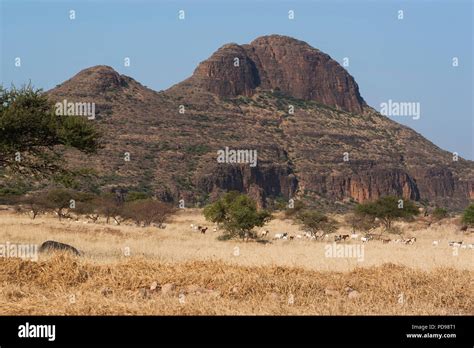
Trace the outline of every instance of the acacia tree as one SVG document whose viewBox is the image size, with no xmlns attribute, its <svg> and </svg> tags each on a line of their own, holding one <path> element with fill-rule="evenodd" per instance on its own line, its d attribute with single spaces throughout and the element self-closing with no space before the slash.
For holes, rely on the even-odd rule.
<svg viewBox="0 0 474 348">
<path fill-rule="evenodd" d="M 100 134 L 86 118 L 74 116 L 59 116 L 55 114 L 54 105 L 40 89 L 35 89 L 29 85 L 18 89 L 14 87 L 8 90 L 0 86 L 0 169 L 7 169 L 17 173 L 40 175 L 50 175 L 65 170 L 61 164 L 62 155 L 58 148 L 59 145 L 75 148 L 85 153 L 94 153 L 100 146 L 99 142 Z"/>
<path fill-rule="evenodd" d="M 297 214 L 297 220 L 303 225 L 304 229 L 313 235 L 313 236 L 320 237 L 335 231 L 337 227 L 336 221 L 317 211 L 312 211 L 304 210 Z"/>
<path fill-rule="evenodd" d="M 17 212 L 24 213 L 28 213 L 33 220 L 40 214 L 47 210 L 47 202 L 44 193 L 40 192 L 42 193 L 37 193 L 31 194 L 21 197 L 17 199 L 17 204 L 16 208 Z"/>
<path fill-rule="evenodd" d="M 397 197 L 393 196 L 384 196 L 372 202 L 360 203 L 355 209 L 356 214 L 360 214 L 374 218 L 378 218 L 382 223 L 386 230 L 390 230 L 394 221 L 398 219 L 409 219 L 418 214 L 419 211 L 413 202 L 409 200 L 404 201 Z"/>
<path fill-rule="evenodd" d="M 166 220 L 171 214 L 175 212 L 175 208 L 168 204 L 156 200 L 150 199 L 140 199 L 125 203 L 123 210 L 123 214 L 125 218 L 130 219 L 138 225 L 149 226 L 153 223 L 154 224 L 161 228 Z"/>
<path fill-rule="evenodd" d="M 45 205 L 47 209 L 55 212 L 60 220 L 63 218 L 68 218 L 70 217 L 69 213 L 73 206 L 75 206 L 75 202 L 77 198 L 76 194 L 74 191 L 66 189 L 52 189 L 46 193 L 45 198 Z"/>
<path fill-rule="evenodd" d="M 222 224 L 225 232 L 223 237 L 226 239 L 237 237 L 248 239 L 256 236 L 252 233 L 252 229 L 257 226 L 263 226 L 265 222 L 269 221 L 271 217 L 270 213 L 264 210 L 260 211 L 257 210 L 256 202 L 247 196 L 236 191 L 232 191 L 227 193 L 217 201 L 205 207 L 204 212 L 205 218 L 209 221 Z"/>
<path fill-rule="evenodd" d="M 375 217 L 370 215 L 363 214 L 359 214 L 355 212 L 354 212 L 347 214 L 345 217 L 345 221 L 350 225 L 352 233 L 354 233 L 359 230 L 360 231 L 366 231 L 371 229 L 377 226 L 378 225 L 375 221 Z"/>
</svg>

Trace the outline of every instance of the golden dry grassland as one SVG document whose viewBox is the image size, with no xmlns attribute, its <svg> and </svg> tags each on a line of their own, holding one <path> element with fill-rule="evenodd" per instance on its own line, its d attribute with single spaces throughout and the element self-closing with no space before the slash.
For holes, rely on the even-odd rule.
<svg viewBox="0 0 474 348">
<path fill-rule="evenodd" d="M 84 257 L 74 257 L 62 254 L 46 255 L 41 254 L 37 262 L 12 258 L 0 258 L 0 306 L 2 314 L 57 314 L 61 315 L 138 314 L 168 315 L 179 314 L 298 314 L 302 315 L 413 314 L 422 315 L 473 314 L 473 281 L 474 249 L 454 249 L 448 246 L 449 240 L 462 240 L 466 243 L 474 243 L 473 236 L 461 233 L 453 218 L 427 227 L 419 223 L 399 224 L 405 236 L 417 236 L 417 243 L 406 245 L 373 241 L 363 245 L 363 260 L 352 257 L 328 257 L 325 248 L 332 243 L 304 240 L 272 240 L 271 235 L 282 232 L 301 233 L 298 226 L 278 215 L 264 228 L 270 231 L 269 243 L 233 241 L 217 241 L 218 232 L 212 232 L 212 224 L 206 223 L 200 210 L 188 209 L 177 213 L 164 229 L 139 227 L 128 225 L 87 224 L 82 221 L 59 221 L 51 216 L 39 216 L 36 220 L 7 211 L 0 212 L 0 243 L 40 244 L 49 239 L 73 245 L 84 252 Z M 191 230 L 190 224 L 210 226 L 208 233 L 204 235 Z M 360 241 L 350 241 L 343 244 L 361 247 Z M 342 227 L 337 233 L 348 233 L 348 227 Z M 433 240 L 439 240 L 439 246 L 432 246 Z"/>
</svg>

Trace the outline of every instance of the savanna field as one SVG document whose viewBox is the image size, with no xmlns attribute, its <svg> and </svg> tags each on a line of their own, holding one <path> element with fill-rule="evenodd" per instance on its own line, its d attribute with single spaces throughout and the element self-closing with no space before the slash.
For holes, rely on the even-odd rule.
<svg viewBox="0 0 474 348">
<path fill-rule="evenodd" d="M 5 315 L 37 314 L 42 315 L 250 315 L 377 315 L 458 315 L 474 313 L 473 282 L 474 249 L 448 246 L 448 241 L 462 241 L 466 245 L 474 242 L 474 234 L 459 229 L 458 218 L 449 218 L 427 225 L 421 217 L 410 223 L 397 222 L 404 238 L 417 237 L 414 244 L 393 243 L 397 236 L 384 234 L 392 242 L 349 240 L 338 243 L 359 248 L 358 257 L 339 257 L 327 254 L 327 248 L 333 246 L 333 235 L 325 241 L 303 239 L 273 240 L 275 234 L 285 232 L 291 235 L 303 234 L 300 226 L 278 213 L 264 228 L 270 233 L 260 241 L 218 240 L 221 231 L 213 231 L 214 225 L 206 221 L 199 209 L 179 210 L 166 224 L 166 228 L 138 227 L 131 224 L 113 225 L 99 219 L 98 223 L 87 223 L 86 219 L 61 221 L 50 215 L 40 215 L 34 220 L 5 207 L 0 213 L 0 243 L 40 244 L 49 239 L 72 245 L 83 252 L 84 256 L 75 256 L 65 253 L 40 254 L 37 261 L 0 257 L 0 307 Z M 351 233 L 350 227 L 344 224 L 342 214 L 332 216 L 341 223 L 334 235 Z M 205 234 L 192 230 L 190 224 L 210 227 Z"/>
</svg>

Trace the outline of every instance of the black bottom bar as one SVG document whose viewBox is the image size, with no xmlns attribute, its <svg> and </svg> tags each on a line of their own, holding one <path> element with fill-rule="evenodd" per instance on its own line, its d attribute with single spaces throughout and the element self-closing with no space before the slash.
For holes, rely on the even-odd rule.
<svg viewBox="0 0 474 348">
<path fill-rule="evenodd" d="M 16 346 L 54 346 L 63 345 L 82 346 L 127 345 L 135 347 L 149 344 L 153 346 L 186 345 L 213 345 L 226 346 L 234 344 L 257 345 L 279 344 L 292 347 L 310 344 L 336 346 L 341 345 L 354 347 L 359 344 L 432 346 L 436 345 L 465 346 L 472 347 L 473 337 L 473 317 L 450 316 L 446 317 L 394 317 L 390 316 L 380 317 L 231 317 L 70 317 L 40 317 L 0 317 L 0 347 L 5 348 Z M 55 325 L 54 329 L 43 325 Z M 44 337 L 30 337 L 40 335 Z"/>
</svg>

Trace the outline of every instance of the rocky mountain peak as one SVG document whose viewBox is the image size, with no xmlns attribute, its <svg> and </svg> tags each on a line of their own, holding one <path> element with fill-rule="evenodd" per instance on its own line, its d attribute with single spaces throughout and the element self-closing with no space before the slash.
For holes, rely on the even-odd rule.
<svg viewBox="0 0 474 348">
<path fill-rule="evenodd" d="M 129 82 L 133 80 L 125 76 L 121 75 L 110 66 L 102 65 L 98 65 L 82 70 L 71 78 L 60 85 L 55 90 L 56 93 L 70 93 L 78 95 L 85 94 L 89 94 L 93 93 L 98 94 L 110 91 L 116 91 L 119 89 L 128 87 Z"/>
<path fill-rule="evenodd" d="M 258 86 L 262 89 L 277 90 L 296 98 L 316 101 L 337 108 L 356 113 L 360 113 L 366 104 L 360 95 L 357 84 L 352 76 L 341 66 L 328 55 L 312 47 L 304 42 L 290 37 L 278 35 L 270 35 L 257 38 L 249 44 L 241 45 L 232 43 L 223 46 L 219 49 L 208 59 L 200 63 L 192 76 L 191 81 L 208 91 L 223 97 L 234 97 L 240 95 L 252 95 Z"/>
<path fill-rule="evenodd" d="M 258 38 L 249 44 L 226 44 L 198 66 L 191 77 L 162 92 L 156 92 L 106 66 L 97 66 L 83 70 L 47 94 L 55 101 L 84 101 L 97 103 L 95 121 L 104 132 L 104 146 L 97 155 L 81 159 L 75 153 L 70 153 L 71 165 L 92 166 L 103 178 L 102 188 L 120 185 L 134 190 L 145 191 L 167 201 L 184 199 L 188 202 L 201 202 L 207 194 L 211 200 L 223 191 L 236 190 L 249 194 L 262 206 L 276 197 L 303 199 L 322 206 L 355 200 L 360 202 L 391 194 L 414 200 L 425 199 L 445 207 L 464 207 L 474 196 L 474 162 L 461 159 L 453 163 L 451 153 L 442 150 L 415 132 L 366 107 L 353 78 L 331 57 L 304 42 L 283 36 L 273 35 Z M 258 152 L 258 163 L 254 168 L 246 162 L 219 162 L 216 158 L 217 151 L 228 148 L 232 150 L 249 150 Z M 300 99 L 293 115 L 287 116 L 287 106 L 295 102 L 294 98 Z M 124 151 L 132 153 L 133 165 L 123 160 Z M 345 151 L 350 154 L 349 162 L 343 159 Z M 243 95 L 251 97 L 226 100 Z M 266 93 L 270 89 L 282 93 Z M 180 111 L 181 105 L 185 105 L 185 112 Z"/>
</svg>

